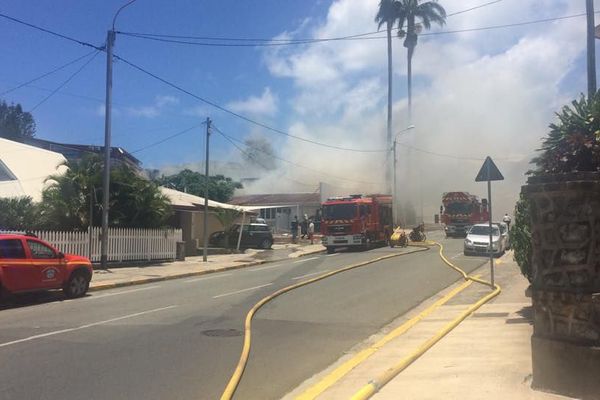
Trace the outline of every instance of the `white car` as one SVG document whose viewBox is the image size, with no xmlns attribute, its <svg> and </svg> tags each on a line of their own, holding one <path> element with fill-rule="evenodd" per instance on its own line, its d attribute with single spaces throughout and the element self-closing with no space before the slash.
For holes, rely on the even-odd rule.
<svg viewBox="0 0 600 400">
<path fill-rule="evenodd" d="M 489 239 L 490 229 L 489 224 L 476 224 L 470 228 L 464 241 L 464 255 L 489 255 Z M 507 238 L 506 234 L 502 235 L 500 227 L 496 224 L 492 224 L 492 251 L 495 256 L 501 256 L 506 250 Z"/>
</svg>

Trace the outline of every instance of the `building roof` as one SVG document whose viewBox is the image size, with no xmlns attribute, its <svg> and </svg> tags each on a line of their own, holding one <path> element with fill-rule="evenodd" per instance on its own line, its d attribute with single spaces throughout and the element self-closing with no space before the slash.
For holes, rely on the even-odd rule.
<svg viewBox="0 0 600 400">
<path fill-rule="evenodd" d="M 38 138 L 21 138 L 20 141 L 26 144 L 40 148 L 61 153 L 67 158 L 78 156 L 82 153 L 93 153 L 100 154 L 104 152 L 104 147 L 102 146 L 79 144 L 72 144 L 56 142 Z M 127 161 L 136 166 L 141 165 L 141 161 L 125 150 L 120 147 L 111 147 L 111 157 L 115 159 L 122 159 Z"/>
<path fill-rule="evenodd" d="M 197 196 L 161 186 L 159 189 L 170 201 L 172 206 L 176 208 L 189 209 L 203 209 L 205 198 Z M 208 204 L 209 208 L 218 209 L 231 209 L 243 212 L 252 212 L 255 208 L 239 206 L 215 201 L 209 199 Z"/>
<path fill-rule="evenodd" d="M 64 173 L 67 168 L 63 165 L 66 161 L 65 157 L 61 154 L 10 140 L 2 138 L 0 138 L 0 197 L 18 197 L 29 196 L 35 201 L 40 201 L 42 197 L 42 192 L 46 184 L 45 179 L 51 175 Z"/>
<path fill-rule="evenodd" d="M 301 204 L 320 204 L 320 195 L 317 191 L 313 193 L 294 193 L 272 194 L 259 194 L 235 196 L 231 199 L 230 203 L 235 205 L 256 206 L 273 206 L 280 205 L 285 206 Z"/>
</svg>

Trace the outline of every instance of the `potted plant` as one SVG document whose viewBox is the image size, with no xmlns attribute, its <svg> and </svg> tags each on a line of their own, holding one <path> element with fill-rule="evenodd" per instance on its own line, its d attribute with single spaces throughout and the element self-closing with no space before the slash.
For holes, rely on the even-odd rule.
<svg viewBox="0 0 600 400">
<path fill-rule="evenodd" d="M 557 122 L 550 125 L 550 133 L 543 140 L 539 155 L 532 160 L 535 167 L 522 191 L 522 196 L 528 207 L 531 239 L 530 258 L 522 258 L 520 264 L 529 262 L 534 314 L 534 334 L 532 338 L 533 383 L 535 387 L 577 397 L 596 396 L 600 391 L 600 298 L 600 199 L 600 92 L 589 98 L 581 97 L 557 113 Z"/>
</svg>

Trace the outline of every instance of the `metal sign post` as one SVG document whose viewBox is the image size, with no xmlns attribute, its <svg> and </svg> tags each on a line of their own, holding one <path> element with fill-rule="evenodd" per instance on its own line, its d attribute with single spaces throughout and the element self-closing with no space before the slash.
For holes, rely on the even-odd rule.
<svg viewBox="0 0 600 400">
<path fill-rule="evenodd" d="M 476 182 L 482 182 L 487 181 L 488 201 L 489 236 L 489 254 L 490 260 L 491 282 L 492 289 L 495 285 L 494 266 L 493 235 L 492 232 L 492 206 L 491 185 L 491 181 L 505 180 L 503 176 L 491 158 L 487 156 L 480 170 L 475 179 Z"/>
</svg>

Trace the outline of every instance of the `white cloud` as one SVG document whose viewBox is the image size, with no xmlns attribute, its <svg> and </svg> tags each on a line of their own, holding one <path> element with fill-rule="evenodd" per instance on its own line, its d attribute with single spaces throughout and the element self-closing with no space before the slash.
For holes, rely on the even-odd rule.
<svg viewBox="0 0 600 400">
<path fill-rule="evenodd" d="M 491 154 L 505 174 L 506 180 L 496 185 L 497 206 L 504 212 L 511 212 L 532 155 L 554 114 L 565 99 L 586 88 L 571 88 L 569 93 L 561 92 L 561 83 L 585 50 L 585 19 L 580 18 L 501 30 L 421 37 L 414 58 L 414 130 L 402 137 L 404 143 L 436 153 L 481 158 Z M 387 85 L 386 62 L 386 39 L 330 42 L 298 46 L 268 48 L 264 54 L 265 64 L 273 76 L 292 80 L 295 90 L 289 102 L 295 114 L 289 116 L 290 132 L 309 139 L 346 147 L 371 149 L 384 147 Z M 351 153 L 324 148 L 289 139 L 284 156 L 327 173 L 321 175 L 298 168 L 288 168 L 286 177 L 305 182 L 329 181 L 350 190 L 370 191 L 384 190 L 383 186 L 356 184 L 330 177 L 334 175 L 357 180 L 380 182 L 384 179 L 385 154 Z M 410 180 L 403 179 L 401 191 L 418 203 L 421 185 L 426 214 L 433 214 L 439 207 L 441 191 L 466 190 L 485 196 L 485 189 L 473 181 L 481 161 L 456 160 L 423 153 L 403 151 L 400 158 L 401 171 L 412 170 Z M 567 0 L 541 0 L 534 5 L 515 0 L 509 0 L 449 18 L 445 29 L 452 30 L 524 21 L 578 13 L 584 7 Z M 332 37 L 376 30 L 373 19 L 377 9 L 378 0 L 338 0 L 332 4 L 324 21 L 308 30 L 311 37 Z M 406 53 L 401 40 L 394 38 L 393 46 L 394 84 L 394 132 L 408 125 L 406 115 Z M 264 189 L 277 184 L 278 174 L 260 183 Z M 458 11 L 473 5 L 455 2 L 448 12 Z M 284 33 L 279 37 L 295 37 L 289 33 Z"/>
<path fill-rule="evenodd" d="M 150 119 L 155 118 L 161 115 L 165 108 L 169 106 L 178 104 L 179 100 L 177 97 L 168 95 L 156 95 L 153 104 L 149 105 L 127 107 L 125 110 L 127 115 L 135 117 L 149 118 Z"/>
<path fill-rule="evenodd" d="M 251 96 L 246 99 L 235 101 L 228 103 L 227 107 L 236 112 L 257 115 L 263 115 L 272 116 L 277 112 L 278 106 L 278 97 L 272 93 L 270 88 L 266 86 L 261 96 Z"/>
</svg>

